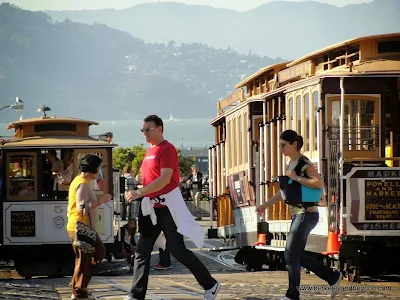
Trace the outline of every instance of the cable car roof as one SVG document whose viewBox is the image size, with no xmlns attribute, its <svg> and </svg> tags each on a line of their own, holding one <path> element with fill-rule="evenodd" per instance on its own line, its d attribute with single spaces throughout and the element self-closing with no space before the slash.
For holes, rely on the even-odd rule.
<svg viewBox="0 0 400 300">
<path fill-rule="evenodd" d="M 99 140 L 89 136 L 65 135 L 59 135 L 49 136 L 45 136 L 35 136 L 24 138 L 13 139 L 5 141 L 5 144 L 1 145 L 0 148 L 1 149 L 42 148 L 87 148 L 91 147 L 92 148 L 96 147 L 100 148 L 107 147 L 114 147 L 118 145 L 105 141 Z"/>
<path fill-rule="evenodd" d="M 82 123 L 90 125 L 99 125 L 99 123 L 97 122 L 86 120 L 75 118 L 66 117 L 46 116 L 47 117 L 36 118 L 32 118 L 24 120 L 20 120 L 12 122 L 10 122 L 6 128 L 6 129 L 10 129 L 15 128 L 18 126 L 29 124 L 35 124 L 54 123 L 55 121 L 58 123 L 73 123 L 75 124 Z"/>
</svg>

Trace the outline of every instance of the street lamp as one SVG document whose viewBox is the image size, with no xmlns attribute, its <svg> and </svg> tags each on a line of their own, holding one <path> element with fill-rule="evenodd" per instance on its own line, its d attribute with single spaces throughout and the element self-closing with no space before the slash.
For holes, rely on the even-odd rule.
<svg viewBox="0 0 400 300">
<path fill-rule="evenodd" d="M 24 105 L 22 104 L 14 104 L 10 105 L 7 105 L 0 108 L 0 111 L 6 108 L 9 108 L 14 109 L 18 111 L 22 110 L 24 109 Z"/>
<path fill-rule="evenodd" d="M 20 99 L 18 98 L 20 97 L 16 97 L 16 101 L 15 101 L 16 103 L 11 105 L 7 105 L 0 108 L 0 111 L 6 108 L 7 108 L 16 109 L 14 110 L 20 111 L 24 109 L 24 105 L 23 104 L 24 102 Z"/>
</svg>

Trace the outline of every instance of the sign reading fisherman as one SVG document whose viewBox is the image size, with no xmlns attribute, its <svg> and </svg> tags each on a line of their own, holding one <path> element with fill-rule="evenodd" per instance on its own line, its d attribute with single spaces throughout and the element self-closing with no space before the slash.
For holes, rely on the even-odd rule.
<svg viewBox="0 0 400 300">
<path fill-rule="evenodd" d="M 387 180 L 383 181 L 377 180 L 365 180 L 365 220 L 400 220 L 400 181 L 396 180 Z"/>
</svg>

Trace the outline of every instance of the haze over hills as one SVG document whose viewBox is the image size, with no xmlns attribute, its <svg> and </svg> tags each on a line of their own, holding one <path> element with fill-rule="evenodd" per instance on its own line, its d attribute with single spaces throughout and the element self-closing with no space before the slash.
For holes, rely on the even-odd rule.
<svg viewBox="0 0 400 300">
<path fill-rule="evenodd" d="M 0 12 L 0 105 L 12 104 L 17 95 L 25 101 L 24 118 L 38 117 L 37 108 L 44 104 L 51 107 L 51 115 L 73 116 L 98 120 L 141 119 L 147 114 L 154 113 L 167 117 L 172 113 L 175 118 L 210 118 L 216 115 L 216 103 L 218 99 L 227 95 L 239 81 L 265 66 L 280 61 L 254 55 L 239 54 L 230 49 L 213 49 L 204 44 L 146 43 L 125 32 L 100 24 L 88 25 L 70 21 L 54 22 L 46 13 L 23 10 L 7 4 L 1 4 Z M 2 111 L 0 123 L 15 120 L 16 115 L 7 111 Z"/>
<path fill-rule="evenodd" d="M 180 4 L 170 2 L 150 3 L 138 5 L 122 10 L 117 10 L 45 11 L 57 21 L 69 20 L 91 24 L 97 22 L 106 24 L 111 27 L 125 31 L 147 42 L 167 43 L 170 41 L 190 43 L 197 42 L 206 44 L 212 47 L 225 49 L 229 47 L 240 53 L 250 53 L 272 57 L 283 57 L 289 59 L 294 59 L 305 54 L 341 41 L 361 36 L 400 31 L 400 19 L 398 15 L 400 8 L 400 0 L 376 0 L 371 2 L 340 7 L 322 3 L 309 1 L 305 2 L 270 2 L 248 11 L 242 12 L 205 6 Z"/>
<path fill-rule="evenodd" d="M 245 11 L 270 2 L 277 1 L 275 0 L 248 0 L 244 1 L 238 0 L 173 0 L 175 1 L 167 0 L 112 0 L 114 1 L 106 0 L 86 0 L 84 1 L 78 0 L 58 1 L 50 0 L 5 0 L 10 3 L 21 7 L 28 10 L 85 10 L 89 9 L 93 10 L 110 8 L 117 9 L 123 9 L 131 7 L 138 4 L 156 2 L 175 2 L 193 5 L 205 5 L 213 7 L 225 8 L 240 11 Z M 356 4 L 370 2 L 374 0 L 312 0 L 315 1 L 330 4 L 337 6 L 343 6 L 351 4 Z M 282 1 L 301 2 L 306 0 L 284 0 Z"/>
</svg>

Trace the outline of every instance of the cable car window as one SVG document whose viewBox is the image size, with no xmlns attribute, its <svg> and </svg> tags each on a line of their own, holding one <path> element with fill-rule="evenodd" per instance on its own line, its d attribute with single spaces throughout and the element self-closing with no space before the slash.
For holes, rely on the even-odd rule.
<svg viewBox="0 0 400 300">
<path fill-rule="evenodd" d="M 38 124 L 34 125 L 34 131 L 37 132 L 57 131 L 76 131 L 77 126 L 75 125 L 77 124 L 63 123 L 51 123 L 49 124 Z"/>
<path fill-rule="evenodd" d="M 50 199 L 65 200 L 68 196 L 69 186 L 73 178 L 73 149 L 48 149 L 46 150 L 42 150 L 41 156 L 42 160 L 42 194 L 42 199 Z"/>
<path fill-rule="evenodd" d="M 9 182 L 10 186 L 8 188 L 10 197 L 29 196 L 34 196 L 35 192 L 34 159 L 34 155 L 10 155 L 7 162 L 8 168 L 8 172 Z"/>
<path fill-rule="evenodd" d="M 319 96 L 318 92 L 314 92 L 312 96 L 313 98 L 313 102 L 314 108 L 313 106 L 314 118 L 314 139 L 314 148 L 311 150 L 317 150 L 318 148 L 317 144 L 318 142 L 318 136 L 317 127 L 318 129 L 317 120 L 317 111 L 319 107 Z"/>
<path fill-rule="evenodd" d="M 379 42 L 378 45 L 378 53 L 387 53 L 400 52 L 400 41 L 398 40 L 396 41 L 391 41 Z"/>
<path fill-rule="evenodd" d="M 345 150 L 372 150 L 378 147 L 379 143 L 379 137 L 378 133 L 379 131 L 378 124 L 375 124 L 375 112 L 374 101 L 364 100 L 346 100 L 344 110 L 344 146 Z M 339 138 L 340 126 L 340 101 L 332 101 L 332 119 L 333 135 Z"/>
<path fill-rule="evenodd" d="M 301 96 L 297 96 L 296 98 L 296 102 L 297 120 L 296 129 L 293 128 L 293 130 L 295 130 L 302 135 L 305 134 L 302 131 L 302 111 L 301 100 Z"/>
<path fill-rule="evenodd" d="M 288 102 L 289 102 L 289 129 L 293 129 L 294 127 L 293 118 L 294 114 L 293 107 L 293 98 L 290 98 Z"/>
</svg>

